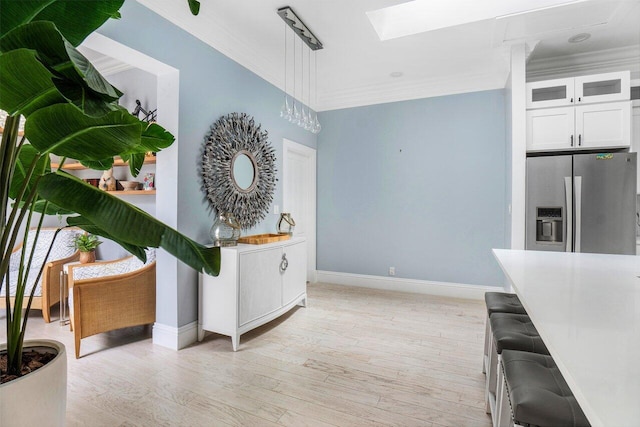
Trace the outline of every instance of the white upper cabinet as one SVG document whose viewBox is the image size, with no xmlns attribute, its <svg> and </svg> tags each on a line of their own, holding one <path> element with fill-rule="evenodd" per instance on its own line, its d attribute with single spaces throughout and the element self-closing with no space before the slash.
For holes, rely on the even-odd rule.
<svg viewBox="0 0 640 427">
<path fill-rule="evenodd" d="M 629 147 L 631 139 L 631 106 L 629 101 L 586 105 L 575 107 L 545 108 L 527 111 L 527 152 L 537 152 L 571 150 L 581 150 L 601 148 L 622 148 Z"/>
<path fill-rule="evenodd" d="M 561 107 L 563 108 L 550 108 L 527 111 L 527 151 L 535 152 L 563 150 L 570 150 L 574 148 L 575 108 Z"/>
<path fill-rule="evenodd" d="M 596 103 L 630 100 L 630 71 L 619 72 L 580 77 L 575 78 L 575 99 L 577 104 Z"/>
<path fill-rule="evenodd" d="M 554 107 L 566 106 L 574 104 L 574 78 L 559 79 L 542 81 L 526 84 L 527 92 L 527 109 Z"/>
<path fill-rule="evenodd" d="M 527 151 L 532 152 L 584 150 L 606 148 L 628 148 L 631 143 L 631 87 L 629 70 L 588 76 L 541 81 L 527 84 Z"/>
<path fill-rule="evenodd" d="M 630 90 L 630 71 L 622 71 L 588 76 L 541 81 L 527 84 L 527 109 L 545 108 L 617 101 L 629 100 Z"/>
<path fill-rule="evenodd" d="M 579 149 L 602 148 L 602 147 L 613 148 L 619 147 L 620 148 L 629 147 L 631 140 L 631 106 L 628 101 L 612 103 L 586 105 L 580 106 L 575 108 L 575 135 Z"/>
</svg>

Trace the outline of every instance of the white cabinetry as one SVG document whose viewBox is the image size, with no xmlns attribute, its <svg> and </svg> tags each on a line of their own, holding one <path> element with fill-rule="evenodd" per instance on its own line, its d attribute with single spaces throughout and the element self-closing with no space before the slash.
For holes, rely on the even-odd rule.
<svg viewBox="0 0 640 427">
<path fill-rule="evenodd" d="M 306 305 L 306 242 L 304 238 L 293 239 L 265 245 L 242 245 L 221 248 L 221 271 L 217 277 L 200 274 L 199 287 L 199 306 L 198 341 L 203 340 L 205 331 L 231 336 L 233 349 L 237 351 L 240 335 L 278 317 L 297 305 Z"/>
<path fill-rule="evenodd" d="M 575 124 L 575 112 L 573 107 L 552 108 L 527 111 L 527 151 L 536 151 L 569 150 L 574 146 L 573 136 Z"/>
<path fill-rule="evenodd" d="M 566 106 L 591 103 L 596 103 L 628 100 L 630 88 L 630 75 L 628 71 L 551 80 L 529 83 L 526 85 L 527 95 L 527 109 Z"/>
<path fill-rule="evenodd" d="M 572 107 L 551 108 L 531 110 L 527 111 L 527 151 L 532 152 L 539 151 L 572 150 L 603 148 L 623 148 L 629 146 L 631 138 L 631 112 L 629 100 L 615 103 L 594 104 Z"/>
<path fill-rule="evenodd" d="M 629 147 L 631 142 L 631 128 L 630 73 L 626 71 L 581 77 L 560 79 L 537 82 L 527 84 L 527 152 L 624 148 Z"/>
<path fill-rule="evenodd" d="M 586 149 L 595 148 L 604 148 L 629 147 L 631 138 L 631 105 L 629 101 L 612 103 L 596 104 L 580 106 L 575 108 L 576 119 L 575 120 L 575 134 L 577 137 L 578 148 Z"/>
</svg>

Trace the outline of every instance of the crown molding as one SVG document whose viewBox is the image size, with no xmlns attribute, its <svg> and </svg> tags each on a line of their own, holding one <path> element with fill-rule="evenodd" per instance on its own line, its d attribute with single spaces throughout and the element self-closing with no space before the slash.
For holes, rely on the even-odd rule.
<svg viewBox="0 0 640 427">
<path fill-rule="evenodd" d="M 279 89 L 284 91 L 284 77 L 277 71 L 277 67 L 271 66 L 272 58 L 265 56 L 252 45 L 239 38 L 221 21 L 217 21 L 208 16 L 206 21 L 200 17 L 193 17 L 185 6 L 178 14 L 174 8 L 167 7 L 174 2 L 159 2 L 155 0 L 136 0 L 136 1 L 173 24 L 182 29 L 248 70 L 270 83 Z M 278 16 L 274 12 L 274 17 Z"/>
<path fill-rule="evenodd" d="M 362 86 L 352 90 L 328 93 L 318 99 L 318 111 L 325 111 L 379 104 L 426 98 L 464 93 L 498 89 L 503 89 L 508 75 L 508 69 L 499 72 L 458 74 L 453 75 L 447 78 L 417 82 L 413 84 L 393 83 L 394 84 Z"/>
<path fill-rule="evenodd" d="M 532 60 L 527 64 L 526 77 L 527 81 L 536 81 L 554 78 L 559 78 L 624 70 L 630 70 L 633 78 L 635 76 L 640 77 L 640 45 L 631 46 L 594 52 L 571 55 L 567 56 L 536 60 Z"/>
</svg>

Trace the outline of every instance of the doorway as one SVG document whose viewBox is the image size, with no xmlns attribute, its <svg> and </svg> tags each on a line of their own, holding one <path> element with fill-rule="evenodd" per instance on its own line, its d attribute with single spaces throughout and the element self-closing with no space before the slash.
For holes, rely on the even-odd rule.
<svg viewBox="0 0 640 427">
<path fill-rule="evenodd" d="M 316 150 L 290 140 L 283 139 L 283 212 L 290 212 L 296 223 L 294 231 L 294 236 L 307 238 L 307 281 L 314 284 L 317 280 L 316 275 Z"/>
</svg>

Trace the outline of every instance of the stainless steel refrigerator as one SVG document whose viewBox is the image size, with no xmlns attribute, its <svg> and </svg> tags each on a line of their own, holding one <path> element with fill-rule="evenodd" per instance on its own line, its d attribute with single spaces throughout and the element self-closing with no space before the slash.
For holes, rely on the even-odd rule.
<svg viewBox="0 0 640 427">
<path fill-rule="evenodd" d="M 535 250 L 636 255 L 636 182 L 637 164 L 636 153 L 617 152 L 533 157 L 528 157 L 526 163 L 526 249 Z"/>
</svg>

